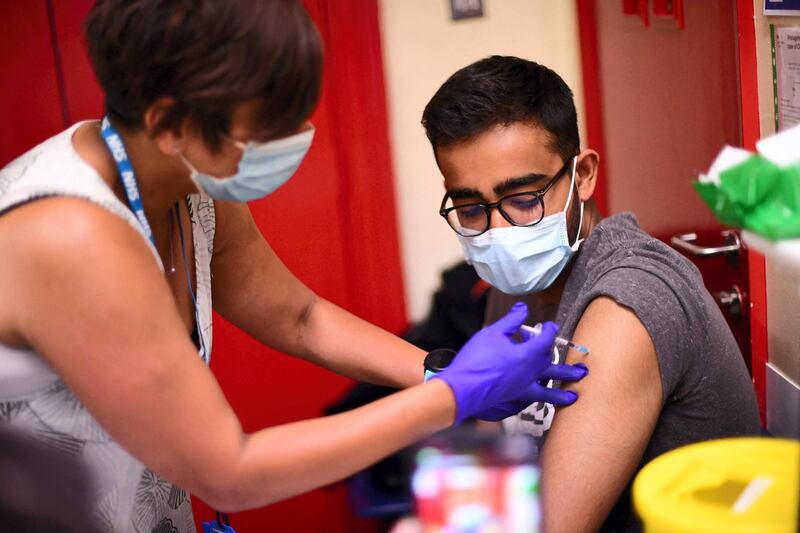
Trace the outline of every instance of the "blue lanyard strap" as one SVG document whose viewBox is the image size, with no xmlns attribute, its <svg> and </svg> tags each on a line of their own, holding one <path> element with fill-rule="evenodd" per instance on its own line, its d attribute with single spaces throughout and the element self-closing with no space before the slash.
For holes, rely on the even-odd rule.
<svg viewBox="0 0 800 533">
<path fill-rule="evenodd" d="M 145 234 L 155 248 L 155 238 L 145 213 L 136 176 L 123 142 L 122 138 L 119 133 L 110 122 L 107 116 L 101 121 L 101 134 L 116 164 L 129 205 L 139 222 Z M 201 330 L 197 299 L 191 285 L 191 279 L 185 249 L 185 243 L 179 208 L 176 203 L 174 209 L 178 224 L 183 262 L 185 267 L 188 286 L 195 311 L 195 320 L 202 357 L 206 362 L 209 355 L 205 347 Z"/>
<path fill-rule="evenodd" d="M 127 197 L 129 206 L 135 215 L 145 234 L 155 248 L 155 241 L 153 233 L 145 214 L 137 179 L 123 142 L 122 137 L 105 116 L 101 124 L 101 134 L 117 166 L 121 181 Z"/>
</svg>

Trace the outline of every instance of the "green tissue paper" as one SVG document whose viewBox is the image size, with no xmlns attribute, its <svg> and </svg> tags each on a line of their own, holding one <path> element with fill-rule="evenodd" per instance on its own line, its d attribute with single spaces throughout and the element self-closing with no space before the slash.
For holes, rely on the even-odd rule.
<svg viewBox="0 0 800 533">
<path fill-rule="evenodd" d="M 758 148 L 761 153 L 749 154 L 741 150 L 728 148 L 724 149 L 707 175 L 703 175 L 692 185 L 720 222 L 726 225 L 748 229 L 773 241 L 790 238 L 800 237 L 800 129 L 794 128 L 774 137 L 774 141 L 760 142 Z"/>
</svg>

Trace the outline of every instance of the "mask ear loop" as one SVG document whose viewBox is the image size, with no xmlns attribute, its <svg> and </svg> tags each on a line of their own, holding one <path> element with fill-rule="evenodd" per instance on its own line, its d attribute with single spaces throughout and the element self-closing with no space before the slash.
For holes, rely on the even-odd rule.
<svg viewBox="0 0 800 533">
<path fill-rule="evenodd" d="M 222 132 L 222 137 L 230 142 L 240 150 L 243 152 L 247 151 L 248 147 L 254 144 L 253 142 L 245 142 L 234 139 L 227 135 Z"/>
<path fill-rule="evenodd" d="M 185 165 L 189 170 L 189 175 L 190 179 L 193 183 L 197 189 L 199 193 L 207 194 L 204 188 L 198 179 L 197 180 L 198 171 L 186 158 L 181 152 L 175 154 L 182 160 Z"/>
<path fill-rule="evenodd" d="M 584 239 L 579 239 L 581 230 L 584 211 L 584 203 L 582 200 L 580 203 L 580 212 L 579 227 L 576 236 L 576 241 L 571 247 L 572 251 L 577 251 Z"/>
<path fill-rule="evenodd" d="M 577 156 L 573 156 L 573 163 L 572 167 L 571 176 L 570 188 L 567 200 L 566 201 L 565 206 L 563 211 L 566 212 L 571 202 L 574 186 L 577 161 Z"/>
<path fill-rule="evenodd" d="M 582 223 L 584 211 L 584 203 L 581 199 L 580 204 L 580 212 L 579 227 L 576 236 L 576 241 L 570 247 L 573 252 L 577 250 L 584 239 L 580 239 L 580 232 L 582 228 Z M 570 189 L 567 201 L 564 210 L 566 212 L 570 204 L 574 188 L 577 163 L 577 154 L 573 159 Z"/>
</svg>

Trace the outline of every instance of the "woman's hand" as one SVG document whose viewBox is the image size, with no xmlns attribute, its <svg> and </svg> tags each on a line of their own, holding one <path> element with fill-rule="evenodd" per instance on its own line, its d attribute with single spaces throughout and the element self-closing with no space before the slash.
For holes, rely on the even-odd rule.
<svg viewBox="0 0 800 533">
<path fill-rule="evenodd" d="M 456 420 L 457 424 L 470 417 L 498 420 L 516 413 L 535 402 L 540 401 L 561 405 L 573 403 L 577 398 L 577 393 L 548 388 L 539 384 L 540 379 L 555 379 L 574 380 L 582 378 L 587 372 L 586 368 L 567 365 L 552 365 L 551 360 L 552 348 L 558 326 L 551 322 L 545 323 L 540 335 L 515 342 L 513 338 L 527 317 L 527 306 L 520 302 L 515 304 L 507 315 L 474 335 L 461 350 L 447 368 L 434 377 L 445 381 L 453 390 L 457 403 Z"/>
</svg>

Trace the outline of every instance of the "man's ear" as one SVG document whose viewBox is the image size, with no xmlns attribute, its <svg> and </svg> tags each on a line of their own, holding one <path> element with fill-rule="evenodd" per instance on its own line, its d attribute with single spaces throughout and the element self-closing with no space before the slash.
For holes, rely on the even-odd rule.
<svg viewBox="0 0 800 533">
<path fill-rule="evenodd" d="M 599 165 L 599 154 L 592 149 L 586 149 L 579 154 L 576 166 L 576 185 L 580 199 L 585 202 L 591 198 L 596 187 L 597 173 Z"/>
<path fill-rule="evenodd" d="M 143 117 L 144 126 L 145 130 L 161 151 L 166 154 L 170 155 L 174 155 L 182 152 L 186 138 L 183 127 L 170 129 L 166 129 L 156 132 L 156 127 L 162 119 L 171 109 L 175 104 L 175 100 L 170 97 L 158 97 L 145 111 Z"/>
</svg>

